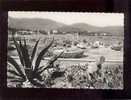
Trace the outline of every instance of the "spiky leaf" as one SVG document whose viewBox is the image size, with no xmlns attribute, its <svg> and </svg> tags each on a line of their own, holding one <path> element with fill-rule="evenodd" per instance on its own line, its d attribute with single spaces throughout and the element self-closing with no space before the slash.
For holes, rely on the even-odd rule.
<svg viewBox="0 0 131 100">
<path fill-rule="evenodd" d="M 9 63 L 13 65 L 14 67 L 25 80 L 26 78 L 26 77 L 24 73 L 21 69 L 20 67 L 14 59 L 8 55 L 8 59 L 7 59 Z"/>
<path fill-rule="evenodd" d="M 13 80 L 18 80 L 22 81 L 24 79 L 20 78 L 16 78 L 16 76 L 14 79 L 14 76 L 7 76 L 8 81 Z"/>
<path fill-rule="evenodd" d="M 16 40 L 15 40 L 14 36 L 12 37 L 17 50 L 20 61 L 23 66 L 24 66 L 24 61 L 20 47 L 20 46 Z M 20 42 L 21 44 L 21 39 Z"/>
<path fill-rule="evenodd" d="M 21 79 L 20 79 L 10 79 L 9 82 L 20 82 L 21 83 L 25 81 Z"/>
<path fill-rule="evenodd" d="M 13 78 L 11 79 L 18 79 L 16 78 L 20 79 L 24 79 L 20 76 L 18 76 L 13 74 L 9 72 L 7 72 L 7 79 Z"/>
<path fill-rule="evenodd" d="M 47 67 L 51 65 L 62 55 L 64 51 L 60 53 L 61 54 L 56 55 L 50 59 L 49 63 L 48 61 L 46 68 Z"/>
<path fill-rule="evenodd" d="M 39 54 L 35 63 L 35 67 L 34 71 L 38 68 L 42 59 L 43 55 L 45 55 L 45 54 L 51 46 L 53 44 L 54 40 L 54 37 L 53 40 L 49 43 L 50 44 L 46 46 Z"/>
<path fill-rule="evenodd" d="M 50 59 L 50 60 L 45 66 L 41 66 L 38 70 L 39 75 L 40 74 L 45 70 L 52 67 L 52 64 L 64 53 L 62 52 L 58 55 L 56 55 Z"/>
<path fill-rule="evenodd" d="M 31 68 L 31 63 L 30 56 L 29 55 L 27 46 L 24 45 L 26 44 L 22 45 L 20 42 L 20 47 L 22 54 L 24 62 L 26 68 Z"/>
<path fill-rule="evenodd" d="M 13 70 L 8 70 L 8 72 L 17 76 L 23 77 L 20 75 L 20 74 Z"/>
<path fill-rule="evenodd" d="M 31 57 L 31 63 L 32 63 L 34 58 L 36 54 L 37 46 L 39 42 L 39 40 L 38 40 L 35 45 L 32 52 Z"/>
</svg>

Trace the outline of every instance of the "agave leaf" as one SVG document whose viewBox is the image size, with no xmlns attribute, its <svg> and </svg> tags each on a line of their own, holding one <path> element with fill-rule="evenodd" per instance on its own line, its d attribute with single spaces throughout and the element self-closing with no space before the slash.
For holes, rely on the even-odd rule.
<svg viewBox="0 0 131 100">
<path fill-rule="evenodd" d="M 23 66 L 25 66 L 25 63 L 22 51 L 23 45 L 22 46 L 22 41 L 20 39 L 19 44 L 20 48 L 23 61 Z"/>
<path fill-rule="evenodd" d="M 40 66 L 37 71 L 37 72 L 41 73 L 41 71 L 43 71 L 47 68 L 44 66 Z"/>
<path fill-rule="evenodd" d="M 62 55 L 64 51 L 59 54 L 52 57 L 49 61 L 46 66 L 47 68 L 51 65 Z"/>
<path fill-rule="evenodd" d="M 27 48 L 27 46 L 26 41 L 24 36 L 24 47 Z"/>
<path fill-rule="evenodd" d="M 10 79 L 9 82 L 24 82 L 24 80 L 18 79 Z"/>
<path fill-rule="evenodd" d="M 7 61 L 14 66 L 14 67 L 25 80 L 26 78 L 26 76 L 25 76 L 23 71 L 22 71 L 20 67 L 14 59 L 8 55 L 8 57 Z"/>
<path fill-rule="evenodd" d="M 18 76 L 9 72 L 7 72 L 7 77 L 9 80 L 9 77 L 12 77 L 12 79 L 18 79 L 16 78 L 22 79 L 22 77 L 20 76 Z"/>
<path fill-rule="evenodd" d="M 24 62 L 22 54 L 20 47 L 20 46 L 16 40 L 15 40 L 14 36 L 12 37 L 17 50 L 20 61 L 23 66 L 24 66 Z M 20 42 L 21 44 L 21 39 Z"/>
<path fill-rule="evenodd" d="M 18 80 L 23 82 L 26 81 L 22 78 L 20 78 L 12 76 L 7 76 L 7 81 L 14 80 Z"/>
<path fill-rule="evenodd" d="M 32 68 L 25 68 L 25 72 L 28 79 L 30 82 L 34 77 L 33 76 L 33 72 Z"/>
<path fill-rule="evenodd" d="M 47 67 L 41 66 L 39 70 L 38 68 L 38 73 L 40 74 L 45 70 L 53 66 L 50 66 L 64 53 L 62 52 L 58 55 L 56 55 L 50 59 L 50 60 L 46 65 L 46 66 Z"/>
<path fill-rule="evenodd" d="M 36 53 L 37 47 L 38 44 L 40 39 L 36 42 L 36 43 L 33 49 L 31 56 L 31 63 L 32 63 Z"/>
<path fill-rule="evenodd" d="M 53 44 L 54 40 L 54 37 L 53 39 L 50 43 L 50 44 L 45 47 L 39 54 L 35 63 L 35 67 L 34 72 L 39 66 L 43 56 L 51 46 Z"/>
<path fill-rule="evenodd" d="M 17 76 L 23 77 L 20 75 L 20 74 L 13 70 L 8 70 L 8 72 Z"/>
<path fill-rule="evenodd" d="M 20 46 L 23 58 L 25 66 L 25 67 L 30 68 L 31 68 L 31 64 L 30 57 L 28 51 L 27 46 L 25 46 L 21 44 L 20 45 Z M 25 42 L 26 42 L 26 41 L 25 40 Z"/>
</svg>

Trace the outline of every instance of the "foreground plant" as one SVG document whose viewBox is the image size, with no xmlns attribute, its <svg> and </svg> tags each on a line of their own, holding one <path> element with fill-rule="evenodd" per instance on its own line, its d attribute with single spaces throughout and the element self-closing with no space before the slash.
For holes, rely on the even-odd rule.
<svg viewBox="0 0 131 100">
<path fill-rule="evenodd" d="M 51 46 L 53 44 L 54 38 L 53 39 L 49 44 L 45 46 L 43 50 L 38 54 L 38 57 L 36 54 L 37 48 L 39 41 L 39 40 L 36 42 L 32 52 L 30 56 L 27 46 L 25 38 L 22 42 L 22 40 L 19 40 L 19 44 L 15 39 L 13 35 L 13 40 L 17 50 L 20 61 L 21 64 L 19 65 L 15 60 L 15 59 L 8 55 L 8 64 L 9 67 L 7 73 L 7 80 L 9 80 L 9 82 L 15 82 L 19 83 L 19 87 L 47 87 L 45 77 L 43 77 L 44 71 L 50 69 L 48 68 L 53 68 L 53 64 L 57 59 L 58 58 L 60 57 L 62 53 L 61 53 L 58 55 L 53 56 L 49 61 L 50 62 L 46 62 L 48 63 L 42 66 L 40 66 L 41 60 L 42 62 L 43 57 L 47 52 L 48 50 Z M 9 65 L 10 63 L 11 65 L 10 67 Z M 35 59 L 36 57 L 36 61 Z"/>
<path fill-rule="evenodd" d="M 79 64 L 74 64 L 76 65 L 69 66 L 66 70 L 65 75 L 67 83 L 68 81 L 67 87 L 70 88 L 68 87 L 75 88 L 81 88 L 98 89 L 123 89 L 123 65 L 115 64 L 104 64 L 102 69 L 97 71 L 93 73 L 91 78 L 89 78 L 88 72 L 88 68 L 89 64 L 84 65 L 83 63 L 83 65 Z M 68 85 L 72 84 L 71 85 L 71 86 Z M 102 75 L 99 74 L 101 73 Z"/>
</svg>

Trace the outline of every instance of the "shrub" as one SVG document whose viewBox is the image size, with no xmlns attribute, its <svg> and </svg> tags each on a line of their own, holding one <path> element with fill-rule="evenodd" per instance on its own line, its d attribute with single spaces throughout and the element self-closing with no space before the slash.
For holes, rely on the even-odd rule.
<svg viewBox="0 0 131 100">
<path fill-rule="evenodd" d="M 8 55 L 8 60 L 7 60 L 9 64 L 13 65 L 11 66 L 7 66 L 11 68 L 8 68 L 7 76 L 7 80 L 10 82 L 17 82 L 19 83 L 19 87 L 47 87 L 47 82 L 43 76 L 44 75 L 44 71 L 49 69 L 50 68 L 54 67 L 52 66 L 53 64 L 62 53 L 61 53 L 58 55 L 53 56 L 49 61 L 48 63 L 43 66 L 40 66 L 41 61 L 43 58 L 43 57 L 51 46 L 53 44 L 54 38 L 53 39 L 49 44 L 45 46 L 43 50 L 41 50 L 41 51 L 38 55 L 38 56 L 36 55 L 37 47 L 37 46 L 39 42 L 39 40 L 36 42 L 31 55 L 29 55 L 29 52 L 27 46 L 25 38 L 24 41 L 19 40 L 19 44 L 15 39 L 13 35 L 13 40 L 17 50 L 21 65 L 18 64 L 15 60 L 15 59 Z M 36 61 L 35 59 L 36 57 Z M 35 61 L 35 65 L 34 63 Z"/>
<path fill-rule="evenodd" d="M 98 89 L 122 89 L 123 87 L 123 81 L 122 74 L 123 76 L 122 66 L 120 65 L 107 65 L 102 67 L 104 67 L 101 72 L 102 76 L 99 76 L 97 72 L 94 72 L 92 75 L 91 79 L 89 79 L 88 74 L 87 76 L 88 72 L 87 69 L 88 71 L 88 65 L 83 65 L 77 64 L 79 65 L 73 65 L 69 67 L 68 68 L 65 75 L 66 79 L 70 84 L 71 82 L 72 87 L 77 88 L 83 88 Z"/>
</svg>

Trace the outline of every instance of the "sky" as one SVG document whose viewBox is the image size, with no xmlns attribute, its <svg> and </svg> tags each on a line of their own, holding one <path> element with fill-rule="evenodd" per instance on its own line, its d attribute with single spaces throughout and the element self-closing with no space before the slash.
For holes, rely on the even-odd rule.
<svg viewBox="0 0 131 100">
<path fill-rule="evenodd" d="M 124 14 L 122 13 L 96 13 L 80 12 L 38 12 L 34 11 L 36 12 L 22 11 L 9 11 L 8 15 L 11 17 L 16 18 L 44 18 L 53 20 L 59 22 L 69 25 L 76 23 L 84 23 L 88 24 L 102 27 L 107 26 L 124 26 Z"/>
</svg>

